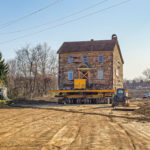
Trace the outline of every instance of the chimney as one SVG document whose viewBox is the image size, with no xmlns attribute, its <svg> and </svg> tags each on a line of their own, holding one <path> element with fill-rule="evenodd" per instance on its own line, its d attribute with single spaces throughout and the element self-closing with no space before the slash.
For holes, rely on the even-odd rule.
<svg viewBox="0 0 150 150">
<path fill-rule="evenodd" d="M 93 40 L 95 39 L 91 39 L 91 42 L 95 41 Z"/>
<path fill-rule="evenodd" d="M 117 35 L 115 34 L 112 35 L 112 40 L 117 40 Z"/>
</svg>

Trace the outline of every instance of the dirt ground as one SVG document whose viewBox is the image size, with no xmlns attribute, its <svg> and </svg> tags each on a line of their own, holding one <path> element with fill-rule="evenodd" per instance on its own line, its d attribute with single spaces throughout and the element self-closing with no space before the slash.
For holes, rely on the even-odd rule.
<svg viewBox="0 0 150 150">
<path fill-rule="evenodd" d="M 52 106 L 41 108 L 12 108 L 0 109 L 0 150 L 65 150 L 150 150 L 150 121 L 145 119 L 141 119 L 142 117 L 130 111 L 115 111 L 108 105 L 71 105 L 69 106 Z M 134 105 L 136 104 L 134 101 Z"/>
</svg>

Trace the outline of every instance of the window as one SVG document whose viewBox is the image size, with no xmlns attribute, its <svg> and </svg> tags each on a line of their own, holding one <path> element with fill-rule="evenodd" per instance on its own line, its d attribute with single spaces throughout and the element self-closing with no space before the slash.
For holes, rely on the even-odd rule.
<svg viewBox="0 0 150 150">
<path fill-rule="evenodd" d="M 68 62 L 71 63 L 73 62 L 73 56 L 69 56 L 69 58 Z"/>
<path fill-rule="evenodd" d="M 98 72 L 98 79 L 101 79 L 99 80 L 103 79 L 103 72 L 104 71 L 100 70 Z"/>
<path fill-rule="evenodd" d="M 73 80 L 73 72 L 71 71 L 69 72 L 68 73 L 68 78 L 69 80 Z"/>
<path fill-rule="evenodd" d="M 116 92 L 119 94 L 124 94 L 124 90 L 120 89 Z"/>
<path fill-rule="evenodd" d="M 98 60 L 100 63 L 103 62 L 103 55 L 99 55 L 98 58 Z"/>
<path fill-rule="evenodd" d="M 119 76 L 119 71 L 120 70 L 116 69 L 116 76 Z"/>
<path fill-rule="evenodd" d="M 87 56 L 85 56 L 87 55 L 83 56 L 83 62 L 87 62 Z"/>
</svg>

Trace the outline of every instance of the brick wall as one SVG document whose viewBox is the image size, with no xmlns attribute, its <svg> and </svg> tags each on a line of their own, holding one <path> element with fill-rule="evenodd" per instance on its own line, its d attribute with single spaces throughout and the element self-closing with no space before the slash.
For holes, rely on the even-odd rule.
<svg viewBox="0 0 150 150">
<path fill-rule="evenodd" d="M 78 68 L 80 68 L 82 66 L 86 66 L 90 68 L 90 76 L 89 81 L 88 79 L 90 89 L 112 89 L 113 87 L 113 74 L 114 70 L 113 67 L 113 52 L 109 51 L 103 52 L 105 51 L 95 51 L 93 52 L 77 52 L 69 53 L 59 54 L 59 88 L 62 89 L 69 89 L 73 88 L 73 80 L 68 80 L 68 73 L 69 71 L 73 71 L 74 73 L 74 79 L 77 79 L 78 77 Z M 103 72 L 103 78 L 102 80 L 98 79 L 98 70 L 102 70 Z M 103 61 L 102 63 L 98 62 L 98 55 L 103 55 Z M 84 63 L 82 58 L 85 54 L 87 57 L 87 62 L 86 64 Z M 73 56 L 73 63 L 69 63 L 68 60 L 69 56 Z"/>
</svg>

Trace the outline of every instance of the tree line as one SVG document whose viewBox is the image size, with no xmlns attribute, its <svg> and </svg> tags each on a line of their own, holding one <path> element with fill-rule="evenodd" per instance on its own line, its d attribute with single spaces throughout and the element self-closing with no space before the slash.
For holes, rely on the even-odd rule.
<svg viewBox="0 0 150 150">
<path fill-rule="evenodd" d="M 124 87 L 128 89 L 150 89 L 150 68 L 148 68 L 144 70 L 143 73 L 143 77 L 134 78 L 133 80 L 128 80 L 124 79 Z"/>
<path fill-rule="evenodd" d="M 37 96 L 41 96 L 49 94 L 50 89 L 56 89 L 57 87 L 57 71 L 58 67 L 57 60 L 56 52 L 55 52 L 45 43 L 43 44 L 39 44 L 34 47 L 31 47 L 28 45 L 16 51 L 16 57 L 13 59 L 8 61 L 8 65 L 9 71 L 7 80 L 8 82 L 9 96 L 14 98 L 15 97 L 23 97 L 32 98 Z"/>
</svg>

